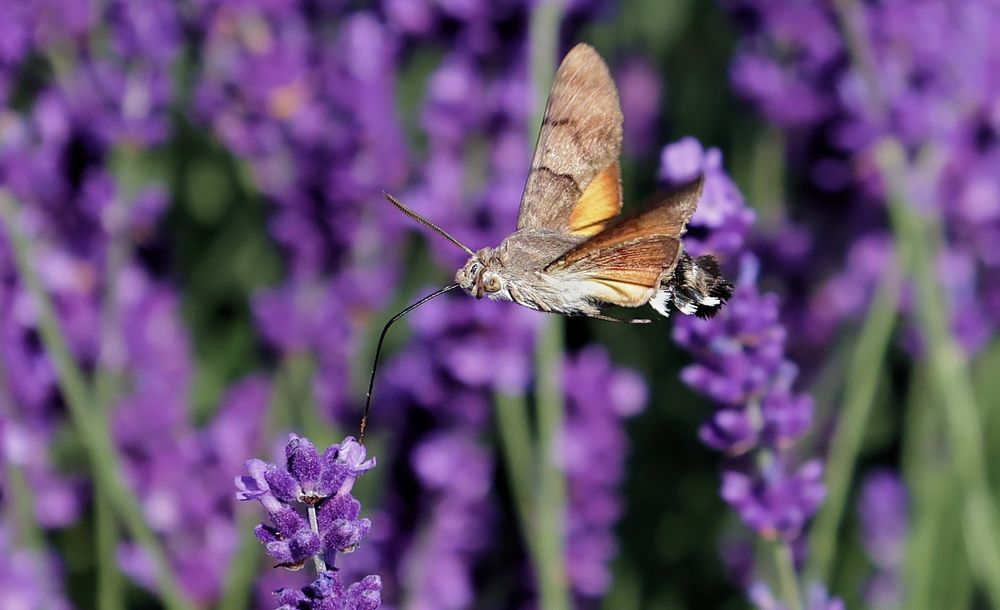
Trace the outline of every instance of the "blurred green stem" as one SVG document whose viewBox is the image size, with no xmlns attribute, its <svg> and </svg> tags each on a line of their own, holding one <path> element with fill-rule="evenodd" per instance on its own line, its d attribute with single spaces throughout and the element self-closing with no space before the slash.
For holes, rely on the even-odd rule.
<svg viewBox="0 0 1000 610">
<path fill-rule="evenodd" d="M 118 290 L 121 273 L 128 258 L 131 246 L 128 231 L 128 218 L 131 202 L 139 180 L 136 168 L 137 151 L 125 147 L 118 152 L 115 172 L 119 179 L 119 190 L 108 211 L 110 241 L 106 259 L 100 317 L 100 334 L 99 361 L 94 380 L 92 405 L 102 426 L 107 428 L 112 407 L 122 392 L 121 361 L 126 356 L 121 327 L 121 315 Z M 114 514 L 114 509 L 106 494 L 96 493 L 94 502 L 97 561 L 97 593 L 98 607 L 107 610 L 119 610 L 124 608 L 125 580 L 116 560 L 120 533 Z"/>
<path fill-rule="evenodd" d="M 777 583 L 778 595 L 787 610 L 802 610 L 802 599 L 796 573 L 791 549 L 788 544 L 780 540 L 769 541 Z"/>
<path fill-rule="evenodd" d="M 258 517 L 251 511 L 238 511 L 237 528 L 239 539 L 238 546 L 230 562 L 218 607 L 228 610 L 236 610 L 248 608 L 253 587 L 252 583 L 256 574 L 260 554 L 257 548 L 259 544 L 254 533 L 254 528 L 259 521 Z"/>
<path fill-rule="evenodd" d="M 911 258 L 911 272 L 917 288 L 917 317 L 926 345 L 926 352 L 933 380 L 937 386 L 946 424 L 946 432 L 953 458 L 955 475 L 963 491 L 963 530 L 972 568 L 977 580 L 986 592 L 994 608 L 1000 608 L 1000 542 L 996 530 L 996 511 L 989 487 L 979 411 L 973 391 L 967 358 L 950 331 L 950 315 L 943 291 L 937 279 L 935 264 L 940 236 L 930 223 L 908 204 L 906 196 L 906 167 L 905 154 L 900 144 L 890 139 L 881 144 L 876 153 L 876 160 L 887 185 L 890 212 L 893 228 L 899 242 L 906 244 Z"/>
<path fill-rule="evenodd" d="M 336 426 L 321 415 L 314 390 L 314 383 L 317 372 L 317 359 L 309 350 L 290 354 L 284 362 L 285 379 L 284 404 L 292 415 L 292 428 L 306 431 L 310 439 L 318 446 L 328 446 L 342 439 Z"/>
<path fill-rule="evenodd" d="M 37 551 L 44 549 L 45 543 L 43 533 L 35 518 L 34 509 L 34 495 L 25 477 L 24 469 L 14 463 L 8 462 L 6 469 L 7 481 L 14 511 L 14 522 L 16 526 L 16 542 L 22 547 Z"/>
<path fill-rule="evenodd" d="M 537 563 L 538 558 L 536 549 L 534 524 L 532 520 L 532 443 L 528 417 L 528 407 L 523 393 L 515 394 L 496 392 L 495 397 L 495 409 L 502 453 L 507 476 L 523 537 L 533 562 Z"/>
<path fill-rule="evenodd" d="M 918 366 L 908 389 L 908 403 L 903 434 L 902 463 L 909 491 L 912 517 L 909 524 L 903 568 L 903 589 L 906 593 L 905 606 L 909 610 L 933 610 L 933 585 L 940 581 L 934 577 L 939 569 L 935 548 L 941 541 L 941 532 L 946 521 L 944 508 L 955 502 L 945 490 L 952 484 L 946 475 L 947 467 L 941 464 L 941 452 L 937 442 L 939 438 L 941 413 L 933 408 L 933 391 L 929 388 L 924 369 Z"/>
<path fill-rule="evenodd" d="M 828 583 L 839 537 L 840 526 L 847 501 L 855 467 L 879 383 L 882 377 L 884 362 L 894 325 L 901 288 L 900 272 L 896 264 L 888 264 L 877 292 L 856 340 L 845 383 L 845 395 L 843 409 L 839 417 L 827 460 L 826 483 L 828 495 L 810 533 L 810 554 L 806 573 L 808 581 Z"/>
<path fill-rule="evenodd" d="M 888 135 L 875 149 L 875 160 L 885 183 L 892 228 L 906 260 L 917 289 L 916 312 L 933 378 L 937 386 L 946 421 L 946 432 L 953 455 L 955 474 L 963 493 L 962 509 L 965 540 L 975 578 L 986 592 L 993 608 L 1000 608 L 1000 543 L 996 531 L 996 513 L 988 481 L 979 410 L 973 390 L 966 357 L 950 332 L 950 310 L 936 276 L 935 265 L 941 240 L 940 227 L 923 216 L 909 204 L 907 155 L 900 142 Z M 881 116 L 883 123 L 888 124 L 887 102 L 876 68 L 862 9 L 855 0 L 835 0 L 835 7 L 851 58 L 865 82 L 872 105 Z"/>
<path fill-rule="evenodd" d="M 942 398 L 930 379 L 925 366 L 919 366 L 914 373 L 909 389 L 902 452 L 902 464 L 908 486 L 910 501 L 908 535 L 904 552 L 902 591 L 905 595 L 899 606 L 911 610 L 934 610 L 944 607 L 957 610 L 967 607 L 972 585 L 966 546 L 962 540 L 961 507 L 962 487 L 952 474 L 953 467 L 944 432 L 946 425 L 943 412 L 936 407 Z"/>
<path fill-rule="evenodd" d="M 536 348 L 536 411 L 538 438 L 537 464 L 539 469 L 535 535 L 537 550 L 536 568 L 540 591 L 540 607 L 544 610 L 569 610 L 570 602 L 565 564 L 565 549 L 566 485 L 563 471 L 556 462 L 558 445 L 564 426 L 564 407 L 562 381 L 563 321 L 560 316 L 549 316 L 538 337 Z M 544 117 L 545 104 L 557 58 L 560 26 L 563 10 L 562 0 L 539 0 L 531 13 L 529 43 L 531 76 L 536 100 L 536 108 L 531 134 L 536 135 Z"/>
<path fill-rule="evenodd" d="M 29 241 L 17 228 L 16 204 L 7 192 L 0 190 L 0 215 L 13 249 L 19 273 L 33 297 L 37 308 L 39 329 L 43 345 L 54 364 L 59 385 L 69 408 L 70 416 L 81 437 L 89 455 L 94 474 L 97 494 L 106 494 L 137 544 L 142 547 L 154 565 L 157 582 L 163 602 L 171 610 L 191 609 L 171 569 L 165 552 L 155 534 L 148 526 L 138 501 L 125 484 L 123 472 L 109 432 L 102 419 L 93 417 L 99 412 L 90 402 L 92 398 L 86 379 L 74 361 L 50 300 L 31 263 L 34 259 Z"/>
<path fill-rule="evenodd" d="M 541 590 L 541 609 L 546 610 L 568 610 L 570 606 L 565 561 L 566 484 L 564 474 L 557 460 L 558 447 L 564 426 L 564 404 L 562 388 L 563 325 L 561 317 L 551 316 L 540 333 L 536 350 L 537 389 L 536 396 L 536 414 L 539 443 L 537 460 L 539 470 L 536 526 L 534 530 L 537 547 L 539 585 Z"/>
<path fill-rule="evenodd" d="M 119 538 L 118 526 L 114 513 L 114 508 L 107 495 L 102 493 L 96 493 L 94 497 L 96 547 L 97 553 L 97 607 L 103 610 L 120 610 L 124 608 L 124 594 L 125 586 L 124 577 L 118 566 L 117 553 Z"/>
</svg>

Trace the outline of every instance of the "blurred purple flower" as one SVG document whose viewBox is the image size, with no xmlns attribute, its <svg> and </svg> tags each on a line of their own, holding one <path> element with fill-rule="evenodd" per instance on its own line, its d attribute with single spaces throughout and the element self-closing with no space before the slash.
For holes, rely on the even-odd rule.
<svg viewBox="0 0 1000 610">
<path fill-rule="evenodd" d="M 493 464 L 491 456 L 475 439 L 470 429 L 461 428 L 445 432 L 432 433 L 414 448 L 411 459 L 413 469 L 418 481 L 423 485 L 429 506 L 420 537 L 401 560 L 401 580 L 407 592 L 404 598 L 406 607 L 447 610 L 466 608 L 475 601 L 476 595 L 472 571 L 473 563 L 479 554 L 486 550 L 492 537 L 490 492 L 493 479 Z"/>
<path fill-rule="evenodd" d="M 47 451 L 52 433 L 49 421 L 42 420 L 21 423 L 0 414 L 0 463 L 21 470 L 33 493 L 34 518 L 41 528 L 57 528 L 69 526 L 77 521 L 85 505 L 85 483 L 78 477 L 60 473 L 51 462 Z M 0 375 L 0 413 L 11 413 L 9 401 L 4 389 L 2 375 Z M 0 477 L 0 491 L 9 489 L 11 482 L 4 473 Z"/>
<path fill-rule="evenodd" d="M 624 117 L 624 148 L 627 153 L 634 156 L 644 156 L 657 144 L 657 120 L 661 116 L 662 90 L 663 85 L 660 76 L 650 62 L 642 56 L 634 56 L 622 63 L 615 71 L 615 79 L 620 93 L 622 110 Z"/>
<path fill-rule="evenodd" d="M 3 593 L 3 607 L 14 609 L 23 609 L 45 608 L 49 610 L 68 610 L 73 607 L 62 590 L 60 568 L 54 557 L 34 550 L 18 548 L 12 539 L 17 528 L 13 528 L 5 521 L 0 521 L 0 589 Z"/>
<path fill-rule="evenodd" d="M 833 597 L 821 586 L 815 585 L 808 588 L 804 602 L 804 610 L 847 610 L 844 602 L 838 598 Z M 749 587 L 749 598 L 759 610 L 788 610 L 787 606 L 781 603 L 764 583 L 758 582 Z"/>
<path fill-rule="evenodd" d="M 941 218 L 947 249 L 961 252 L 971 273 L 956 273 L 962 283 L 943 282 L 952 306 L 954 333 L 967 352 L 978 351 L 1000 321 L 995 311 L 985 307 L 1000 263 L 992 246 L 1000 229 L 1000 179 L 992 169 L 1000 160 L 1000 140 L 995 105 L 1000 83 L 994 76 L 1000 53 L 991 41 L 1000 26 L 1000 7 L 987 0 L 973 0 L 959 4 L 941 0 L 852 4 L 846 19 L 855 25 L 880 91 L 870 91 L 869 77 L 848 51 L 837 11 L 827 3 L 812 1 L 792 4 L 755 0 L 726 1 L 743 33 L 731 76 L 736 90 L 752 101 L 767 118 L 786 133 L 790 164 L 810 183 L 793 214 L 826 236 L 811 249 L 808 272 L 799 276 L 799 293 L 810 296 L 791 305 L 802 310 L 791 315 L 796 343 L 821 346 L 844 320 L 854 319 L 866 309 L 873 281 L 882 276 L 884 263 L 871 258 L 860 268 L 856 256 L 871 243 L 845 248 L 843 243 L 883 241 L 888 229 L 883 207 L 885 188 L 874 159 L 874 145 L 885 136 L 899 140 L 913 160 L 911 203 Z"/>
<path fill-rule="evenodd" d="M 228 565 L 237 549 L 239 534 L 232 504 L 227 501 L 227 483 L 239 468 L 244 456 L 260 443 L 261 421 L 269 396 L 269 388 L 262 380 L 251 378 L 235 384 L 227 393 L 214 417 L 204 429 L 193 430 L 181 419 L 167 427 L 132 432 L 140 435 L 126 438 L 119 435 L 131 485 L 139 496 L 147 522 L 161 538 L 180 582 L 190 598 L 207 603 L 218 598 L 228 572 Z M 119 549 L 119 560 L 122 570 L 140 584 L 155 590 L 155 569 L 150 560 L 139 547 L 129 544 Z M 135 402 L 125 409 L 132 415 L 144 416 L 154 422 L 158 403 Z M 192 487 L 202 491 L 190 494 Z"/>
<path fill-rule="evenodd" d="M 786 461 L 786 456 L 777 455 L 772 463 L 762 468 L 755 468 L 758 472 L 751 472 L 731 466 L 723 474 L 721 495 L 734 509 L 745 523 L 765 538 L 781 537 L 788 541 L 792 540 L 800 534 L 807 519 L 816 511 L 826 494 L 822 481 L 823 468 L 820 460 L 811 460 L 794 470 Z"/>
<path fill-rule="evenodd" d="M 250 177 L 272 204 L 269 230 L 285 254 L 290 276 L 279 285 L 257 293 L 253 306 L 258 326 L 268 343 L 283 354 L 309 354 L 317 364 L 313 390 L 324 411 L 332 416 L 344 416 L 349 406 L 347 391 L 350 357 L 365 329 L 368 312 L 380 309 L 395 285 L 397 236 L 401 222 L 382 198 L 382 190 L 397 190 L 409 168 L 408 152 L 393 100 L 398 45 L 395 32 L 368 10 L 353 10 L 341 3 L 320 3 L 314 10 L 291 3 L 245 3 L 207 3 L 201 7 L 200 20 L 205 26 L 204 64 L 195 94 L 195 113 L 250 168 Z"/>
<path fill-rule="evenodd" d="M 703 193 L 697 209 L 689 224 L 690 228 L 702 228 L 707 230 L 707 236 L 700 238 L 695 235 L 685 237 L 685 247 L 694 257 L 711 252 L 725 259 L 734 257 L 741 251 L 755 217 L 753 211 L 746 206 L 742 194 L 723 168 L 721 152 L 714 148 L 705 150 L 695 138 L 687 137 L 665 146 L 661 154 L 659 177 L 671 185 L 685 184 L 702 175 L 706 178 Z"/>
<path fill-rule="evenodd" d="M 860 496 L 857 509 L 861 524 L 861 540 L 869 558 L 876 568 L 865 587 L 865 598 L 872 607 L 884 610 L 902 607 L 903 600 L 901 576 L 908 526 L 908 494 L 904 483 L 895 472 L 882 468 L 867 474 L 862 481 Z"/>
<path fill-rule="evenodd" d="M 573 591 L 580 597 L 597 598 L 607 593 L 612 583 L 610 563 L 617 551 L 614 527 L 622 509 L 617 493 L 623 475 L 628 445 L 624 425 L 625 418 L 636 414 L 645 406 L 647 390 L 641 378 L 631 371 L 614 368 L 607 354 L 598 347 L 588 347 L 566 361 L 564 372 L 566 399 L 566 421 L 559 448 L 559 458 L 567 478 L 568 508 L 566 532 L 566 549 L 567 575 Z"/>
</svg>

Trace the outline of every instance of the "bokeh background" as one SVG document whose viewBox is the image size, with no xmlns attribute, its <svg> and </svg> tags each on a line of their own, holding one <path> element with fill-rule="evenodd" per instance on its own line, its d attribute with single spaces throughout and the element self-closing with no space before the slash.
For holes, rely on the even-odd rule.
<svg viewBox="0 0 1000 610">
<path fill-rule="evenodd" d="M 354 487 L 373 528 L 357 551 L 337 558 L 344 575 L 381 575 L 383 607 L 422 610 L 521 608 L 685 609 L 1000 608 L 1000 541 L 996 507 L 1000 286 L 1000 6 L 991 0 L 723 0 L 498 0 L 4 0 L 0 10 L 0 608 L 269 608 L 278 586 L 301 586 L 312 576 L 275 569 L 252 534 L 264 511 L 235 501 L 233 482 L 251 456 L 278 462 L 289 431 L 305 435 L 322 448 L 356 431 L 378 330 L 392 312 L 448 281 L 464 255 L 394 211 L 381 197 L 388 190 L 475 248 L 498 243 L 513 227 L 544 98 L 558 59 L 577 41 L 591 42 L 607 59 L 620 90 L 625 117 L 625 210 L 653 191 L 705 173 L 706 194 L 686 241 L 692 251 L 717 253 L 739 289 L 724 313 L 708 323 L 679 316 L 644 327 L 559 318 L 453 293 L 425 305 L 392 330 L 377 383 L 367 448 L 379 464 Z"/>
</svg>

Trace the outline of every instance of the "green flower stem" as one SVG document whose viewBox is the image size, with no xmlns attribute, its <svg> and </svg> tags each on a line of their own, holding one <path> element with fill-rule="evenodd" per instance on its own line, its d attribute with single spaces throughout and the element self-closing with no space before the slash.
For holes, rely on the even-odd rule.
<svg viewBox="0 0 1000 610">
<path fill-rule="evenodd" d="M 562 468 L 556 463 L 558 446 L 564 427 L 564 404 L 562 386 L 563 319 L 552 315 L 541 331 L 536 349 L 536 372 L 537 376 L 536 415 L 539 441 L 537 462 L 539 469 L 535 533 L 538 561 L 537 566 L 541 596 L 541 609 L 546 610 L 568 610 L 570 606 L 565 561 L 566 482 Z"/>
<path fill-rule="evenodd" d="M 931 591 L 938 566 L 936 548 L 939 543 L 941 529 L 946 520 L 940 507 L 955 502 L 945 492 L 946 475 L 939 444 L 941 413 L 932 406 L 933 390 L 929 384 L 924 366 L 918 366 L 913 373 L 907 392 L 907 403 L 902 433 L 901 468 L 905 476 L 909 492 L 912 518 L 909 524 L 903 567 L 903 589 L 906 593 L 905 605 L 908 610 L 933 610 Z"/>
<path fill-rule="evenodd" d="M 311 504 L 307 507 L 308 516 L 311 530 L 318 538 L 320 535 L 318 524 L 317 513 L 315 505 Z M 327 567 L 323 558 L 322 553 L 318 553 L 313 556 L 314 564 L 317 574 L 326 571 Z"/>
<path fill-rule="evenodd" d="M 534 528 L 532 502 L 532 470 L 533 448 L 529 423 L 527 402 L 524 395 L 498 392 L 495 395 L 495 406 L 498 429 L 503 460 L 519 523 L 526 546 L 537 570 L 538 560 Z"/>
<path fill-rule="evenodd" d="M 971 567 L 978 583 L 984 588 L 994 608 L 1000 608 L 1000 541 L 996 529 L 996 512 L 987 476 L 980 412 L 972 387 L 968 359 L 950 332 L 950 313 L 938 281 L 934 264 L 940 238 L 937 231 L 906 202 L 906 161 L 901 145 L 893 140 L 888 140 L 880 145 L 875 158 L 887 183 L 891 221 L 898 241 L 907 245 L 911 258 L 911 272 L 917 288 L 917 317 L 927 347 L 927 357 L 933 380 L 937 386 L 946 424 L 945 429 L 953 458 L 954 471 L 964 496 L 962 506 L 963 529 Z"/>
<path fill-rule="evenodd" d="M 45 544 L 44 535 L 35 518 L 34 509 L 34 495 L 26 479 L 23 469 L 19 466 L 9 462 L 6 467 L 6 475 L 14 513 L 14 522 L 16 526 L 16 542 L 22 547 L 36 551 L 44 550 Z"/>
<path fill-rule="evenodd" d="M 118 289 L 120 276 L 129 256 L 131 248 L 128 231 L 128 216 L 135 186 L 139 180 L 136 168 L 137 151 L 127 149 L 120 152 L 116 172 L 119 176 L 120 190 L 109 209 L 110 227 L 110 241 L 107 253 L 100 317 L 100 357 L 94 380 L 92 404 L 103 427 L 107 427 L 112 407 L 122 392 L 122 378 L 120 372 L 111 368 L 119 364 L 109 360 L 109 355 L 121 357 L 124 352 Z M 105 493 L 96 493 L 94 503 L 97 558 L 97 593 L 98 607 L 107 610 L 120 610 L 124 608 L 125 578 L 117 566 L 117 549 L 121 533 L 114 516 L 114 508 Z"/>
<path fill-rule="evenodd" d="M 94 498 L 96 547 L 97 553 L 97 607 L 103 610 L 123 610 L 125 606 L 124 601 L 125 583 L 123 574 L 118 567 L 117 558 L 117 550 L 119 542 L 119 530 L 113 506 L 106 493 L 95 493 Z"/>
<path fill-rule="evenodd" d="M 252 589 L 252 583 L 256 575 L 260 557 L 259 544 L 253 530 L 256 525 L 260 520 L 255 511 L 247 506 L 238 511 L 237 528 L 240 537 L 237 549 L 231 559 L 222 592 L 219 601 L 218 608 L 224 608 L 228 610 L 238 610 L 248 608 Z"/>
<path fill-rule="evenodd" d="M 938 395 L 922 367 L 915 372 L 909 389 L 904 434 L 903 467 L 910 490 L 912 520 L 904 554 L 902 591 L 906 594 L 900 606 L 909 610 L 961 609 L 968 606 L 960 601 L 968 598 L 972 584 L 959 516 L 961 512 L 961 487 L 952 475 L 952 467 L 942 432 L 945 426 L 943 414 L 937 407 Z"/>
<path fill-rule="evenodd" d="M 882 378 L 885 358 L 895 321 L 901 288 L 901 279 L 896 265 L 890 265 L 884 275 L 855 343 L 846 378 L 844 403 L 830 447 L 826 469 L 827 498 L 810 531 L 810 556 L 806 572 L 808 580 L 828 584 L 839 536 L 840 526 L 847 501 L 855 467 L 879 383 Z"/>
<path fill-rule="evenodd" d="M 802 610 L 802 597 L 797 578 L 791 549 L 788 544 L 780 540 L 772 540 L 768 542 L 774 566 L 778 595 L 787 610 Z"/>
<path fill-rule="evenodd" d="M 121 466 L 107 428 L 100 419 L 94 417 L 95 410 L 90 403 L 92 397 L 85 378 L 73 359 L 50 300 L 30 262 L 33 258 L 29 241 L 17 228 L 15 202 L 5 191 L 0 191 L 0 215 L 11 243 L 19 272 L 35 301 L 39 317 L 39 329 L 43 345 L 54 363 L 60 388 L 67 402 L 71 418 L 81 437 L 89 455 L 98 493 L 106 494 L 131 535 L 151 559 L 155 567 L 156 578 L 164 604 L 171 610 L 186 610 L 192 607 L 186 599 L 169 565 L 166 554 L 155 534 L 146 523 L 139 503 L 125 484 Z"/>
</svg>

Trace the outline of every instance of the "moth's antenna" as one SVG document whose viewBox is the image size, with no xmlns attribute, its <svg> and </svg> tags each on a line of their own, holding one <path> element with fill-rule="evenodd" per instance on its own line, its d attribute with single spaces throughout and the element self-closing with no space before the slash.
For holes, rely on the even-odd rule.
<svg viewBox="0 0 1000 610">
<path fill-rule="evenodd" d="M 366 402 L 362 418 L 360 423 L 359 442 L 363 444 L 364 441 L 374 382 L 380 354 L 388 329 L 394 322 L 416 308 L 430 300 L 447 292 L 459 287 L 458 283 L 446 287 L 424 297 L 400 311 L 389 319 L 381 331 L 377 344 L 375 352 L 373 366 L 366 396 Z M 394 203 L 401 206 L 387 194 L 386 196 Z"/>
<path fill-rule="evenodd" d="M 412 219 L 437 232 L 454 244 L 472 256 L 476 255 L 473 251 L 448 233 L 430 221 L 406 206 L 394 196 L 384 191 L 383 193 L 386 199 L 406 215 Z"/>
</svg>

